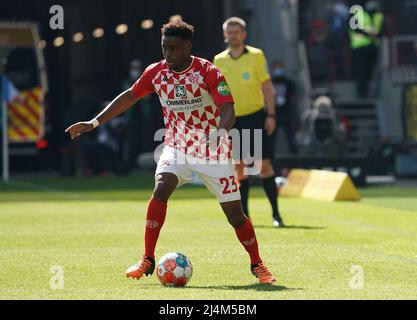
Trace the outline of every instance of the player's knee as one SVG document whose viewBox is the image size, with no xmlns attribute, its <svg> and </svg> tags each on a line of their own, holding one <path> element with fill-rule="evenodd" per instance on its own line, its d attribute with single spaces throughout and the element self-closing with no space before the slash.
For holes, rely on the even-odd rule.
<svg viewBox="0 0 417 320">
<path fill-rule="evenodd" d="M 155 189 L 152 195 L 153 199 L 157 200 L 158 201 L 165 202 L 167 201 L 166 197 L 162 191 L 160 189 L 156 188 Z"/>
<path fill-rule="evenodd" d="M 175 180 L 168 177 L 158 176 L 155 182 L 155 186 L 153 194 L 153 198 L 156 200 L 164 202 L 168 201 L 169 198 L 176 186 L 176 182 Z"/>
<path fill-rule="evenodd" d="M 243 210 L 242 212 L 235 212 L 227 216 L 228 220 L 228 221 L 233 228 L 237 229 L 243 226 L 245 222 L 245 215 L 243 214 Z"/>
<path fill-rule="evenodd" d="M 166 185 L 162 182 L 158 182 L 160 183 L 156 183 L 155 188 L 153 193 L 153 197 L 154 199 L 159 201 L 164 202 L 168 201 L 170 194 L 169 190 Z"/>
</svg>

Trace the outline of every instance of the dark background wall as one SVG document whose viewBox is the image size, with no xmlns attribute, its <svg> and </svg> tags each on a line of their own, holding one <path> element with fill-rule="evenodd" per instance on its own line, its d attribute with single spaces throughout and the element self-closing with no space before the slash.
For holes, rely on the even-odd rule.
<svg viewBox="0 0 417 320">
<path fill-rule="evenodd" d="M 97 0 L 93 1 L 77 0 L 42 0 L 38 1 L 28 0 L 2 0 L 0 4 L 0 21 L 32 21 L 38 23 L 42 39 L 47 43 L 44 53 L 48 72 L 49 88 L 47 117 L 49 140 L 52 150 L 57 150 L 67 138 L 63 133 L 63 129 L 72 122 L 81 120 L 90 115 L 91 110 L 98 109 L 103 101 L 113 99 L 122 89 L 122 84 L 128 73 L 128 65 L 132 59 L 140 59 L 145 66 L 162 58 L 160 46 L 160 28 L 173 14 L 181 14 L 183 20 L 194 25 L 197 30 L 194 45 L 194 54 L 211 60 L 215 54 L 224 48 L 221 25 L 224 19 L 223 12 L 224 3 L 220 0 L 205 0 L 201 1 L 185 0 L 170 1 L 166 0 L 141 1 L 137 0 Z M 65 18 L 65 30 L 50 30 L 49 21 L 52 16 L 49 12 L 51 5 L 60 5 L 64 8 Z M 121 23 L 128 24 L 129 30 L 125 35 L 117 35 L 114 28 Z M 141 29 L 140 23 L 145 19 L 151 19 L 155 22 L 153 28 L 148 30 Z M 104 28 L 104 37 L 95 40 L 91 32 L 98 27 Z M 75 32 L 82 32 L 85 39 L 80 43 L 74 43 L 71 38 Z M 59 36 L 64 36 L 65 44 L 59 48 L 53 47 L 53 40 Z"/>
</svg>

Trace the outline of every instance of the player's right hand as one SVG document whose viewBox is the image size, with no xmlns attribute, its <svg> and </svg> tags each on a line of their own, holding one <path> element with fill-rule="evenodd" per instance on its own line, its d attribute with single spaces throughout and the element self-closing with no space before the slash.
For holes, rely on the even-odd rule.
<svg viewBox="0 0 417 320">
<path fill-rule="evenodd" d="M 75 139 L 82 135 L 93 130 L 94 128 L 93 124 L 90 122 L 79 122 L 77 123 L 72 125 L 65 130 L 65 132 L 70 134 L 71 139 Z"/>
</svg>

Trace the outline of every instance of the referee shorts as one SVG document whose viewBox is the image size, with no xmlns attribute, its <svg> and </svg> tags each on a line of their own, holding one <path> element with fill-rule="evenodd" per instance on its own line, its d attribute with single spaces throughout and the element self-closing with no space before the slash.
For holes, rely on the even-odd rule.
<svg viewBox="0 0 417 320">
<path fill-rule="evenodd" d="M 236 117 L 234 128 L 238 130 L 240 137 L 240 148 L 236 146 L 236 141 L 232 141 L 233 159 L 236 160 L 244 160 L 252 157 L 253 160 L 268 159 L 272 159 L 273 157 L 274 134 L 268 136 L 264 128 L 267 114 L 265 110 L 261 109 L 260 111 L 244 116 Z M 250 141 L 244 138 L 243 129 L 249 129 L 249 135 Z M 257 136 L 255 133 L 255 129 L 261 130 L 261 141 L 258 141 Z M 262 151 L 261 155 L 254 151 L 257 149 Z"/>
</svg>

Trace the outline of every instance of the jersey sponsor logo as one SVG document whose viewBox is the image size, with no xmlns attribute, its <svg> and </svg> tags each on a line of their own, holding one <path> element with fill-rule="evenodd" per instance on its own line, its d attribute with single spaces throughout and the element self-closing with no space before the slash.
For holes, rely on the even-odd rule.
<svg viewBox="0 0 417 320">
<path fill-rule="evenodd" d="M 202 98 L 194 98 L 196 99 L 186 100 L 167 100 L 166 103 L 167 106 L 172 106 L 185 105 L 189 105 L 198 104 L 202 102 Z"/>
<path fill-rule="evenodd" d="M 178 98 L 185 99 L 187 98 L 186 89 L 184 85 L 176 85 L 175 88 L 175 97 Z"/>
<path fill-rule="evenodd" d="M 226 96 L 231 94 L 229 87 L 225 81 L 222 81 L 218 84 L 217 89 L 218 93 L 224 96 Z"/>
</svg>

